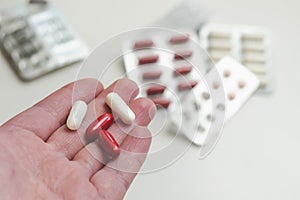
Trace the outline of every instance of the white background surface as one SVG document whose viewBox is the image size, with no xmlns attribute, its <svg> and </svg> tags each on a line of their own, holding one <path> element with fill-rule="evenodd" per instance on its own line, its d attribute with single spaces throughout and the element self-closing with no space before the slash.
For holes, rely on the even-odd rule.
<svg viewBox="0 0 300 200">
<path fill-rule="evenodd" d="M 198 149 L 194 148 L 176 163 L 165 169 L 155 173 L 139 175 L 127 193 L 126 199 L 196 199 L 215 200 L 226 199 L 231 200 L 300 199 L 300 155 L 299 108 L 300 96 L 299 92 L 300 78 L 299 56 L 300 34 L 300 2 L 296 0 L 253 0 L 249 1 L 241 0 L 201 0 L 212 13 L 213 21 L 231 23 L 260 25 L 269 27 L 274 35 L 274 61 L 276 68 L 277 89 L 274 95 L 270 97 L 254 97 L 234 119 L 229 122 L 225 128 L 223 137 L 214 152 L 206 159 L 202 161 L 197 160 Z M 171 0 L 167 1 L 155 0 L 150 1 L 138 0 L 117 1 L 113 0 L 86 0 L 76 1 L 66 0 L 62 1 L 54 0 L 54 5 L 63 12 L 69 21 L 91 48 L 95 48 L 100 43 L 113 35 L 133 28 L 146 26 L 177 4 L 181 0 Z M 75 65 L 56 72 L 30 83 L 20 82 L 1 55 L 0 60 L 0 89 L 1 93 L 0 116 L 1 123 L 23 110 L 56 89 L 76 78 L 76 73 L 79 65 Z M 1 0 L 0 8 L 10 5 L 20 1 Z"/>
</svg>

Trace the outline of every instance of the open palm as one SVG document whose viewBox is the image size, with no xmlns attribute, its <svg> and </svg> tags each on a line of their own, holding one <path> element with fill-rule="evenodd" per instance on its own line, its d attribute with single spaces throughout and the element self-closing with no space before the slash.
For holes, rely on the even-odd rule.
<svg viewBox="0 0 300 200">
<path fill-rule="evenodd" d="M 52 199 L 70 199 L 75 200 L 92 199 L 122 199 L 140 167 L 144 161 L 151 142 L 151 135 L 147 127 L 155 113 L 155 108 L 152 102 L 145 98 L 136 98 L 139 89 L 135 83 L 127 79 L 120 79 L 104 90 L 101 83 L 92 79 L 84 79 L 68 85 L 55 92 L 40 102 L 7 122 L 0 127 L 0 189 L 1 199 Z M 86 127 L 100 115 L 110 111 L 104 102 L 107 94 L 112 91 L 117 92 L 129 105 L 136 114 L 135 126 L 130 128 L 130 134 L 123 133 L 127 128 L 114 123 L 108 130 L 121 145 L 121 154 L 117 159 L 105 165 L 105 158 L 97 141 L 87 144 L 84 138 Z M 73 102 L 80 99 L 88 103 L 88 112 L 79 130 L 71 131 L 66 127 L 65 122 Z"/>
</svg>

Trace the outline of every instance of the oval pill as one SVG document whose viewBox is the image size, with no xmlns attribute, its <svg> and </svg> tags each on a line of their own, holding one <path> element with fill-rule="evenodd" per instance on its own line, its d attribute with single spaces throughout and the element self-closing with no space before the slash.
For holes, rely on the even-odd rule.
<svg viewBox="0 0 300 200">
<path fill-rule="evenodd" d="M 113 93 L 109 93 L 106 97 L 106 104 L 110 107 L 112 111 L 116 113 L 121 120 L 126 124 L 131 124 L 135 119 L 135 115 L 134 113 L 120 96 L 116 93 L 112 92 Z"/>
<path fill-rule="evenodd" d="M 228 70 L 225 70 L 223 74 L 225 78 L 228 78 L 231 74 L 232 73 Z"/>
<path fill-rule="evenodd" d="M 207 92 L 203 92 L 202 94 L 202 98 L 205 100 L 209 100 L 210 98 L 210 94 Z"/>
<path fill-rule="evenodd" d="M 90 125 L 87 129 L 86 132 L 87 137 L 89 140 L 93 140 L 97 138 L 99 131 L 103 129 L 105 130 L 109 128 L 112 124 L 114 122 L 114 118 L 112 114 L 110 113 L 106 113 L 100 116 L 93 122 Z"/>
<path fill-rule="evenodd" d="M 116 140 L 115 139 L 108 131 L 104 130 L 100 130 L 98 136 L 98 140 L 102 149 L 106 154 L 105 155 L 108 159 L 112 160 L 118 157 L 120 153 L 120 147 Z"/>
<path fill-rule="evenodd" d="M 246 83 L 243 81 L 239 81 L 238 84 L 239 88 L 242 89 L 246 86 Z"/>
<path fill-rule="evenodd" d="M 218 82 L 214 82 L 213 84 L 213 88 L 216 89 L 218 89 L 220 87 L 220 83 Z"/>
<path fill-rule="evenodd" d="M 235 99 L 236 95 L 232 92 L 231 91 L 228 95 L 228 99 L 232 101 L 233 100 Z"/>
<path fill-rule="evenodd" d="M 87 104 L 83 101 L 79 100 L 74 103 L 70 111 L 69 115 L 67 119 L 67 124 L 66 122 L 67 127 L 71 130 L 77 130 L 80 126 L 86 114 L 87 110 Z"/>
</svg>

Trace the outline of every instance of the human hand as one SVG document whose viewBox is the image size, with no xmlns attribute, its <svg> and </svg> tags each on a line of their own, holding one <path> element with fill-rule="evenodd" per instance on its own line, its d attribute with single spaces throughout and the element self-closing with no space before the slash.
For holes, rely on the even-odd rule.
<svg viewBox="0 0 300 200">
<path fill-rule="evenodd" d="M 155 107 L 150 99 L 142 98 L 135 99 L 138 93 L 138 88 L 135 83 L 127 79 L 121 79 L 104 90 L 101 82 L 91 79 L 84 79 L 63 87 L 32 107 L 11 119 L 0 127 L 0 194 L 2 200 L 9 199 L 15 200 L 20 199 L 70 199 L 75 200 L 92 199 L 122 199 L 145 159 L 151 142 L 151 134 L 146 127 L 154 116 L 156 111 Z M 105 97 L 111 91 L 117 92 L 129 105 L 136 115 L 135 125 L 128 135 L 123 132 L 119 125 L 115 123 L 108 129 L 121 146 L 121 154 L 116 160 L 109 162 L 109 166 L 102 163 L 104 156 L 99 148 L 97 141 L 87 144 L 83 142 L 86 128 L 93 121 L 102 114 L 109 111 L 105 103 Z M 88 103 L 87 115 L 78 131 L 71 131 L 66 127 L 65 123 L 73 102 L 80 99 Z M 124 171 L 120 170 L 123 165 L 129 167 Z M 132 155 L 124 152 L 132 152 Z"/>
</svg>

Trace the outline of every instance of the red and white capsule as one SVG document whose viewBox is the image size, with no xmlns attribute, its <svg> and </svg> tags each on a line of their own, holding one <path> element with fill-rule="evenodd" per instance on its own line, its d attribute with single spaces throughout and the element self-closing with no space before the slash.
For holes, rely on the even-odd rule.
<svg viewBox="0 0 300 200">
<path fill-rule="evenodd" d="M 86 132 L 87 137 L 89 140 L 93 140 L 97 138 L 99 131 L 108 129 L 113 123 L 114 122 L 114 118 L 112 114 L 108 113 L 106 113 L 100 116 L 93 122 L 90 125 L 87 129 Z"/>
<path fill-rule="evenodd" d="M 116 140 L 115 139 L 108 131 L 104 130 L 100 130 L 98 136 L 98 140 L 101 148 L 104 152 L 107 159 L 112 160 L 118 157 L 120 153 L 120 147 Z"/>
</svg>

